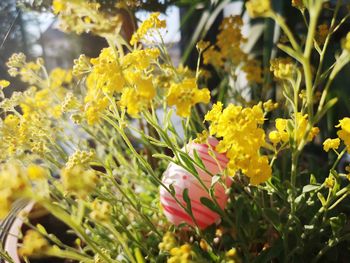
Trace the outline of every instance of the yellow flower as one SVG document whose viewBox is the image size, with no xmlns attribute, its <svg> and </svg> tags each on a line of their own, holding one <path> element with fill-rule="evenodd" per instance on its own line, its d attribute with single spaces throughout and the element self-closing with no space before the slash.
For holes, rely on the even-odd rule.
<svg viewBox="0 0 350 263">
<path fill-rule="evenodd" d="M 164 20 L 160 20 L 159 17 L 160 13 L 158 12 L 154 13 L 152 13 L 139 27 L 135 33 L 133 34 L 131 39 L 130 42 L 131 45 L 135 45 L 136 43 L 140 41 L 153 29 L 158 29 L 165 28 L 166 26 L 166 21 Z"/>
<path fill-rule="evenodd" d="M 119 103 L 120 106 L 126 108 L 128 113 L 129 114 L 134 117 L 138 117 L 139 112 L 144 108 L 150 105 L 151 101 L 156 96 L 156 91 L 152 80 L 152 76 L 147 76 L 149 77 L 144 76 L 141 72 L 138 71 L 134 72 L 126 72 L 126 78 L 131 86 L 132 87 L 124 88 Z"/>
<path fill-rule="evenodd" d="M 211 64 L 215 67 L 222 67 L 224 63 L 223 56 L 218 50 L 216 50 L 214 46 L 211 46 L 203 52 L 203 63 L 206 65 Z"/>
<path fill-rule="evenodd" d="M 78 150 L 73 153 L 73 154 L 69 156 L 68 162 L 66 164 L 66 168 L 69 169 L 73 168 L 74 166 L 81 165 L 88 165 L 93 159 L 95 155 L 94 151 L 90 150 L 91 151 L 84 151 Z"/>
<path fill-rule="evenodd" d="M 123 87 L 125 82 L 121 67 L 118 62 L 118 58 L 112 49 L 113 48 L 103 48 L 98 58 L 94 58 L 90 60 L 90 61 L 93 66 L 92 75 L 95 75 L 94 81 L 95 82 L 91 84 L 95 87 L 90 87 L 90 89 L 94 88 L 96 89 L 100 89 L 107 93 L 120 92 Z"/>
<path fill-rule="evenodd" d="M 350 52 L 350 32 L 348 32 L 345 39 L 343 43 L 343 48 L 349 52 Z"/>
<path fill-rule="evenodd" d="M 208 103 L 210 99 L 210 91 L 206 88 L 198 89 L 195 78 L 188 78 L 179 83 L 172 83 L 170 87 L 169 91 L 167 95 L 167 102 L 169 106 L 176 105 L 177 114 L 182 117 L 187 117 L 190 115 L 190 111 L 192 106 L 198 103 Z"/>
<path fill-rule="evenodd" d="M 165 233 L 162 239 L 162 241 L 158 246 L 161 251 L 164 251 L 169 252 L 174 248 L 177 246 L 177 241 L 175 236 L 171 231 L 170 233 L 169 231 Z"/>
<path fill-rule="evenodd" d="M 275 104 L 270 98 L 269 100 L 263 103 L 263 107 L 265 112 L 269 112 L 274 110 L 278 108 L 279 104 L 276 102 Z"/>
<path fill-rule="evenodd" d="M 269 133 L 269 138 L 272 143 L 275 144 L 279 143 L 282 139 L 280 133 L 277 131 L 273 131 Z"/>
<path fill-rule="evenodd" d="M 10 82 L 6 80 L 0 80 L 0 90 L 9 86 L 10 84 Z"/>
<path fill-rule="evenodd" d="M 92 210 L 89 215 L 91 219 L 101 222 L 105 222 L 110 220 L 110 218 L 112 210 L 110 203 L 96 199 L 91 203 L 91 210 Z"/>
<path fill-rule="evenodd" d="M 346 146 L 348 153 L 350 153 L 350 118 L 346 117 L 339 121 L 339 124 L 336 126 L 334 126 L 338 128 L 340 127 L 342 129 L 337 132 L 338 137 L 343 141 Z"/>
<path fill-rule="evenodd" d="M 250 1 L 246 2 L 246 8 L 250 17 L 254 18 L 268 15 L 271 9 L 271 7 L 270 0 L 248 0 Z"/>
<path fill-rule="evenodd" d="M 331 149 L 335 150 L 338 149 L 338 148 L 340 144 L 340 140 L 339 138 L 333 139 L 328 138 L 328 139 L 323 142 L 323 149 L 327 152 Z"/>
<path fill-rule="evenodd" d="M 331 175 L 325 179 L 324 183 L 327 188 L 333 188 L 335 181 L 332 175 Z"/>
<path fill-rule="evenodd" d="M 41 234 L 34 230 L 30 229 L 29 231 L 28 229 L 23 239 L 23 241 L 22 245 L 19 249 L 19 254 L 26 257 L 31 257 L 35 256 L 37 257 L 41 255 L 45 255 L 45 253 L 50 247 L 49 243 L 48 242 Z"/>
<path fill-rule="evenodd" d="M 7 215 L 12 204 L 18 197 L 24 196 L 27 189 L 26 172 L 24 168 L 17 163 L 12 162 L 10 163 L 2 164 L 0 167 L 0 219 L 3 219 Z"/>
<path fill-rule="evenodd" d="M 76 195 L 81 198 L 85 197 L 88 194 L 93 190 L 94 190 L 96 186 L 98 181 L 98 177 L 95 171 L 91 169 L 85 169 L 82 165 L 77 165 L 70 169 L 66 168 L 62 170 L 61 175 L 61 180 L 64 190 L 71 194 Z"/>
<path fill-rule="evenodd" d="M 66 1 L 62 0 L 54 0 L 52 4 L 52 6 L 54 14 L 58 14 L 59 13 L 63 10 L 65 9 L 65 4 L 64 2 Z"/>
<path fill-rule="evenodd" d="M 261 84 L 263 80 L 262 75 L 262 69 L 259 62 L 257 60 L 253 59 L 249 60 L 248 60 L 244 66 L 243 65 L 242 70 L 246 73 L 246 77 L 249 83 L 254 83 Z"/>
<path fill-rule="evenodd" d="M 288 79 L 292 78 L 296 71 L 296 67 L 295 65 L 289 57 L 287 58 L 276 58 L 270 61 L 270 71 L 272 71 L 274 75 L 277 79 Z"/>
<path fill-rule="evenodd" d="M 123 57 L 122 62 L 123 66 L 126 68 L 132 67 L 136 69 L 137 70 L 145 70 L 150 67 L 151 63 L 155 63 L 160 54 L 160 53 L 159 49 L 155 48 L 146 48 L 148 49 L 140 50 L 133 50 L 135 51 L 129 53 Z"/>
<path fill-rule="evenodd" d="M 179 247 L 175 247 L 170 250 L 170 254 L 171 256 L 168 260 L 167 262 L 170 263 L 180 263 L 178 262 L 185 263 L 192 263 L 195 256 L 195 252 L 194 252 L 189 244 L 185 244 Z"/>
<path fill-rule="evenodd" d="M 48 175 L 48 171 L 42 167 L 38 165 L 33 164 L 29 166 L 28 166 L 27 170 L 29 179 L 34 180 L 39 180 L 46 179 Z"/>
</svg>

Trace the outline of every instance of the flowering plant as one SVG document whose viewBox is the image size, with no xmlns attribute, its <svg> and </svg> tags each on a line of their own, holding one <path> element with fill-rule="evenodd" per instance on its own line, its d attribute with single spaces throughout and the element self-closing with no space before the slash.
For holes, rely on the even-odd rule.
<svg viewBox="0 0 350 263">
<path fill-rule="evenodd" d="M 350 32 L 330 67 L 324 66 L 324 58 L 333 35 L 350 16 L 338 17 L 342 2 L 338 0 L 332 11 L 332 19 L 329 27 L 317 24 L 324 2 L 318 0 L 292 1 L 292 5 L 301 11 L 308 29 L 303 42 L 287 25 L 284 18 L 274 10 L 269 1 L 248 0 L 245 7 L 252 18 L 265 17 L 273 20 L 283 30 L 285 41 L 276 45 L 285 56 L 271 59 L 270 66 L 276 91 L 276 103 L 271 100 L 271 88 L 263 84 L 267 74 L 256 59 L 242 49 L 246 39 L 242 32 L 243 21 L 238 15 L 223 19 L 216 43 L 198 41 L 198 62 L 195 70 L 173 64 L 163 39 L 166 24 L 157 13 L 151 14 L 138 28 L 129 40 L 122 38 L 122 17 L 103 10 L 97 2 L 53 0 L 53 11 L 58 16 L 62 30 L 96 34 L 106 39 L 108 44 L 95 59 L 82 55 L 75 60 L 72 70 L 57 68 L 48 73 L 42 58 L 28 62 L 24 53 L 13 54 L 7 64 L 10 76 L 18 76 L 30 86 L 23 92 L 15 92 L 8 99 L 1 90 L 12 86 L 7 80 L 0 81 L 1 108 L 3 119 L 0 124 L 0 161 L 0 217 L 6 222 L 11 208 L 21 200 L 31 200 L 65 224 L 75 241 L 66 244 L 40 224 L 33 224 L 27 214 L 19 213 L 30 229 L 25 232 L 18 251 L 26 261 L 47 256 L 85 262 L 285 262 L 329 260 L 329 254 L 336 261 L 346 258 L 347 253 L 341 250 L 350 243 L 349 225 L 345 200 L 350 193 L 349 168 L 341 171 L 336 167 L 344 155 L 350 152 L 350 118 L 346 117 L 331 125 L 338 129 L 336 138 L 326 138 L 322 146 L 332 162 L 331 166 L 315 175 L 307 160 L 312 158 L 305 152 L 306 145 L 319 144 L 321 137 L 317 125 L 338 99 L 328 96 L 334 79 L 350 60 Z M 209 68 L 223 80 L 209 91 Z M 240 89 L 237 78 L 242 75 L 246 76 L 248 88 Z M 3 249 L 0 256 L 9 262 L 14 262 Z M 181 125 L 174 125 L 174 115 L 179 117 Z M 255 94 L 253 99 L 242 94 L 246 92 Z M 128 8 L 120 2 L 118 8 Z"/>
</svg>

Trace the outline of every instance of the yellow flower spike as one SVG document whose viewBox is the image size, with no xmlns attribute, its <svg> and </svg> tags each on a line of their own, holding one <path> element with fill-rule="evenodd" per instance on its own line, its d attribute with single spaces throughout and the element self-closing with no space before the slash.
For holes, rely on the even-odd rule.
<svg viewBox="0 0 350 263">
<path fill-rule="evenodd" d="M 246 3 L 246 8 L 250 17 L 254 18 L 259 17 L 267 16 L 271 10 L 271 5 L 270 0 L 251 0 L 247 2 Z"/>
<path fill-rule="evenodd" d="M 339 124 L 334 127 L 338 128 L 340 127 L 343 130 L 348 133 L 350 133 L 350 118 L 346 117 L 339 121 Z"/>
<path fill-rule="evenodd" d="M 171 232 L 166 232 L 163 237 L 162 241 L 158 246 L 161 251 L 169 252 L 174 248 L 177 246 L 177 241 L 175 235 Z"/>
<path fill-rule="evenodd" d="M 340 144 L 340 140 L 339 138 L 331 139 L 330 138 L 326 139 L 323 143 L 323 148 L 327 153 L 330 149 L 337 150 Z"/>
<path fill-rule="evenodd" d="M 208 103 L 210 99 L 210 91 L 206 88 L 198 89 L 195 78 L 188 78 L 179 83 L 174 83 L 171 85 L 166 99 L 169 106 L 176 106 L 176 111 L 179 116 L 183 117 L 187 117 L 190 115 L 191 107 L 198 103 Z"/>
</svg>

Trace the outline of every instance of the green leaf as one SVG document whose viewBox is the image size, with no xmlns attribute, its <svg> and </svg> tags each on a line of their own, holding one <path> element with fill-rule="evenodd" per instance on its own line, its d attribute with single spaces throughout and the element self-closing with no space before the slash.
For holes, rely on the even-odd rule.
<svg viewBox="0 0 350 263">
<path fill-rule="evenodd" d="M 200 158 L 196 149 L 193 150 L 194 159 L 197 165 L 201 168 L 205 169 L 205 166 L 201 158 Z"/>
<path fill-rule="evenodd" d="M 187 212 L 191 214 L 193 216 L 192 212 L 191 201 L 189 197 L 188 188 L 185 188 L 183 191 L 183 200 L 185 201 L 187 210 L 188 210 Z"/>
<path fill-rule="evenodd" d="M 320 187 L 320 185 L 316 184 L 318 185 L 314 184 L 308 184 L 310 185 L 305 185 L 302 190 L 302 193 L 305 193 L 315 191 L 319 189 Z"/>
<path fill-rule="evenodd" d="M 203 205 L 207 207 L 211 210 L 219 214 L 220 214 L 220 212 L 217 208 L 214 202 L 210 199 L 206 197 L 202 197 L 201 196 L 200 201 Z"/>
</svg>

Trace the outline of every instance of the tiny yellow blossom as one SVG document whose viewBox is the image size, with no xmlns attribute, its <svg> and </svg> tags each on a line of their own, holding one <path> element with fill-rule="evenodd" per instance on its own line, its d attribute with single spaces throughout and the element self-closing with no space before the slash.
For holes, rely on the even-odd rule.
<svg viewBox="0 0 350 263">
<path fill-rule="evenodd" d="M 195 256 L 195 252 L 194 252 L 189 244 L 185 244 L 180 247 L 176 247 L 171 249 L 170 252 L 171 257 L 169 258 L 167 262 L 170 263 L 179 263 L 177 262 L 186 263 L 192 263 L 196 261 L 193 261 L 193 260 Z"/>
<path fill-rule="evenodd" d="M 0 80 L 0 90 L 5 88 L 9 86 L 10 84 L 10 82 L 6 80 Z"/>
<path fill-rule="evenodd" d="M 100 201 L 102 200 L 95 199 L 91 204 L 91 210 L 92 210 L 89 215 L 93 220 L 101 222 L 105 222 L 109 220 L 110 220 L 111 213 L 112 209 L 111 204 L 105 201 Z"/>
<path fill-rule="evenodd" d="M 246 8 L 248 12 L 249 15 L 253 18 L 264 16 L 266 16 L 268 15 L 271 8 L 270 0 L 248 0 L 250 1 L 246 2 Z"/>
<path fill-rule="evenodd" d="M 343 48 L 349 52 L 350 52 L 350 32 L 348 32 L 343 43 Z"/>
<path fill-rule="evenodd" d="M 270 71 L 272 71 L 274 75 L 277 79 L 288 79 L 293 78 L 294 75 L 296 71 L 296 67 L 295 65 L 289 57 L 287 58 L 276 58 L 270 61 Z"/>
<path fill-rule="evenodd" d="M 335 181 L 333 176 L 331 175 L 325 179 L 324 183 L 327 188 L 333 188 Z"/>
<path fill-rule="evenodd" d="M 175 235 L 171 232 L 166 232 L 163 237 L 162 240 L 162 241 L 158 246 L 161 251 L 169 252 L 174 248 L 177 246 L 177 241 Z"/>
<path fill-rule="evenodd" d="M 23 256 L 30 257 L 36 257 L 40 256 L 45 255 L 45 253 L 50 247 L 50 246 L 48 242 L 41 234 L 34 230 L 30 229 L 26 233 L 23 239 L 23 241 L 22 245 L 19 249 L 19 254 Z"/>
<path fill-rule="evenodd" d="M 32 164 L 33 165 L 28 166 L 27 171 L 28 171 L 28 175 L 29 179 L 34 180 L 39 180 L 46 179 L 48 174 L 47 170 L 42 167 L 41 166 Z"/>
<path fill-rule="evenodd" d="M 326 139 L 323 143 L 323 149 L 327 152 L 331 149 L 335 150 L 338 149 L 338 148 L 340 144 L 340 140 L 339 138 L 331 139 L 330 138 Z"/>
<path fill-rule="evenodd" d="M 167 102 L 169 106 L 176 106 L 176 111 L 179 116 L 183 117 L 187 117 L 190 115 L 190 111 L 192 106 L 198 103 L 208 103 L 210 99 L 210 91 L 206 88 L 198 89 L 195 78 L 188 78 L 190 79 L 185 79 L 181 82 L 172 84 L 167 95 Z"/>
<path fill-rule="evenodd" d="M 96 187 L 98 180 L 97 172 L 91 169 L 85 169 L 82 165 L 77 165 L 70 169 L 66 168 L 62 170 L 61 175 L 61 180 L 64 190 L 71 194 L 76 195 L 79 197 L 84 197 L 92 191 Z"/>
<path fill-rule="evenodd" d="M 334 126 L 338 128 L 340 127 L 342 129 L 337 132 L 338 137 L 343 141 L 346 146 L 348 153 L 350 153 L 350 118 L 346 117 L 339 121 L 339 124 L 336 126 Z"/>
<path fill-rule="evenodd" d="M 275 144 L 279 143 L 282 139 L 280 133 L 277 131 L 273 131 L 269 133 L 269 138 L 272 143 Z"/>
<path fill-rule="evenodd" d="M 269 100 L 263 103 L 263 107 L 265 112 L 269 112 L 274 110 L 278 108 L 279 104 L 276 102 L 275 104 L 270 98 Z"/>
</svg>

